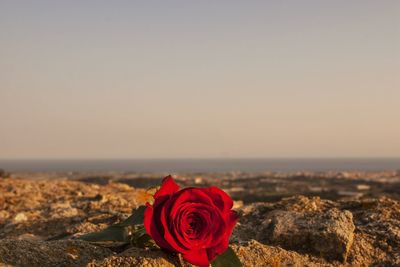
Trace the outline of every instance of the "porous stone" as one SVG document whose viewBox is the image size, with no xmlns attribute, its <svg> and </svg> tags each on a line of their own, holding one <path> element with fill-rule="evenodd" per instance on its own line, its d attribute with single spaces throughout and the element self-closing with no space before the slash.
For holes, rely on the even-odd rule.
<svg viewBox="0 0 400 267">
<path fill-rule="evenodd" d="M 132 247 L 117 255 L 110 256 L 104 259 L 100 260 L 95 260 L 90 263 L 87 267 L 101 267 L 118 266 L 123 267 L 137 266 L 160 267 L 170 267 L 179 266 L 179 262 L 178 257 L 168 254 L 167 254 L 160 250 L 149 250 L 138 248 Z"/>
<path fill-rule="evenodd" d="M 0 241 L 0 265 L 25 266 L 39 267 L 48 266 L 86 266 L 91 261 L 95 259 L 102 259 L 113 254 L 112 251 L 104 247 L 96 246 L 84 241 L 72 240 L 62 240 L 46 242 L 42 241 L 20 240 L 14 240 L 4 239 Z"/>
<path fill-rule="evenodd" d="M 355 227 L 352 221 L 353 217 L 350 211 L 341 211 L 337 209 L 332 209 L 324 213 L 317 213 L 307 214 L 289 211 L 280 211 L 272 212 L 266 217 L 266 221 L 270 222 L 264 231 L 258 235 L 258 240 L 266 240 L 271 244 L 278 245 L 286 249 L 309 253 L 323 257 L 329 260 L 336 260 L 345 261 L 353 241 L 354 231 Z"/>
<path fill-rule="evenodd" d="M 17 214 L 16 214 L 14 218 L 13 217 L 13 222 L 16 223 L 18 223 L 23 222 L 28 220 L 27 216 L 23 213 L 22 212 Z"/>
<path fill-rule="evenodd" d="M 97 231 L 125 219 L 134 208 L 148 201 L 147 191 L 115 183 L 96 185 L 73 181 L 52 180 L 40 181 L 4 178 L 0 180 L 0 266 L 175 266 L 176 258 L 159 250 L 148 250 L 99 244 L 95 245 L 84 241 L 67 240 L 85 233 Z M 400 201 L 388 198 L 336 201 L 325 200 L 317 197 L 290 197 L 277 202 L 265 202 L 234 205 L 241 217 L 231 239 L 232 246 L 245 266 L 400 266 Z M 13 221 L 20 213 L 24 214 L 28 220 Z"/>
<path fill-rule="evenodd" d="M 283 200 L 275 204 L 267 203 L 252 204 L 244 208 L 242 213 L 243 217 L 239 226 L 235 230 L 233 240 L 239 241 L 244 240 L 255 239 L 265 244 L 277 246 L 302 253 L 309 253 L 333 261 L 337 260 L 342 262 L 346 261 L 347 257 L 353 241 L 355 227 L 353 223 L 353 217 L 351 212 L 335 208 L 332 203 L 322 201 L 318 198 L 310 199 L 302 197 L 297 197 Z"/>
<path fill-rule="evenodd" d="M 251 240 L 242 244 L 234 244 L 232 247 L 235 252 L 238 256 L 244 267 L 263 267 L 294 266 L 299 267 L 303 266 L 316 267 L 321 267 L 334 266 L 338 264 L 327 263 L 322 259 L 313 256 L 307 255 L 303 255 L 293 251 L 288 251 L 279 247 L 270 246 L 262 244 L 254 240 Z"/>
</svg>

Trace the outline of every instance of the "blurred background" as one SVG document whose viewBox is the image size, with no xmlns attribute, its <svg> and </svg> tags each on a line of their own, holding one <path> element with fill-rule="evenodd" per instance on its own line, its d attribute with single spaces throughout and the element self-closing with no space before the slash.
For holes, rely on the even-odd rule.
<svg viewBox="0 0 400 267">
<path fill-rule="evenodd" d="M 180 177 L 203 178 L 219 172 L 219 177 L 241 178 L 248 177 L 275 177 L 287 173 L 288 177 L 296 176 L 302 184 L 309 177 L 354 178 L 357 182 L 351 192 L 370 190 L 368 179 L 382 178 L 398 183 L 400 164 L 400 48 L 400 1 L 393 1 L 250 1 L 147 1 L 143 2 L 77 1 L 4 1 L 0 1 L 0 166 L 4 171 L 32 177 L 32 172 L 59 173 L 53 177 L 111 177 L 121 179 L 130 175 L 137 177 L 161 176 L 165 173 L 173 173 Z M 307 184 L 306 194 L 319 194 L 326 189 L 319 181 L 316 186 Z M 285 187 L 274 184 L 275 191 L 287 194 Z M 236 187 L 238 193 L 244 185 L 227 183 L 226 188 Z M 347 195 L 350 187 L 347 183 L 342 191 Z M 119 174 L 105 174 L 113 171 Z"/>
</svg>

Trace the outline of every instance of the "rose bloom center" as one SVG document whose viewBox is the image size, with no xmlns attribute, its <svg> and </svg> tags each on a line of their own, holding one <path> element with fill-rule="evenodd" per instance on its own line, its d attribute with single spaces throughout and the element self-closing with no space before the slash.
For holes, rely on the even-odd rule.
<svg viewBox="0 0 400 267">
<path fill-rule="evenodd" d="M 199 214 L 193 213 L 191 213 L 186 217 L 183 225 L 184 229 L 184 233 L 190 238 L 197 238 L 203 229 L 204 227 L 204 222 Z"/>
</svg>

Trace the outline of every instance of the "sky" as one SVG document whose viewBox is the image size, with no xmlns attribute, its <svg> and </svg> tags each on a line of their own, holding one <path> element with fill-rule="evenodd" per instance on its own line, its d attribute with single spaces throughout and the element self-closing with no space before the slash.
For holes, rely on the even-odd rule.
<svg viewBox="0 0 400 267">
<path fill-rule="evenodd" d="M 400 157 L 400 1 L 339 0 L 335 1 L 48 1 L 15 1 L 1 0 L 0 5 L 0 159 L 126 158 L 219 158 Z"/>
</svg>

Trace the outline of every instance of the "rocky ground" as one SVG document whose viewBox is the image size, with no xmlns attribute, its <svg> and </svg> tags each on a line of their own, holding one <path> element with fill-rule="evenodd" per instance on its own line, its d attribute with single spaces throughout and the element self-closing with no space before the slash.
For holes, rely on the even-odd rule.
<svg viewBox="0 0 400 267">
<path fill-rule="evenodd" d="M 148 180 L 135 180 L 135 188 L 129 180 L 81 176 L 75 176 L 76 180 L 58 178 L 49 180 L 49 176 L 32 177 L 28 179 L 24 176 L 13 175 L 8 178 L 0 178 L 0 266 L 179 266 L 178 259 L 159 250 L 137 248 L 106 243 L 95 244 L 75 239 L 81 234 L 96 231 L 125 219 L 133 209 L 146 202 L 149 196 L 143 187 L 148 186 Z M 318 196 L 302 196 L 298 195 L 266 202 L 254 202 L 249 199 L 235 202 L 235 207 L 240 215 L 240 220 L 232 236 L 233 247 L 244 266 L 400 266 L 400 204 L 395 195 L 390 198 L 382 196 L 367 196 L 331 200 L 323 199 Z M 208 185 L 212 178 L 194 176 L 190 179 L 178 178 L 178 182 L 184 186 L 193 184 Z M 238 190 L 230 184 L 225 184 L 231 193 L 242 192 L 247 188 Z M 154 183 L 159 182 L 159 178 L 154 178 Z"/>
<path fill-rule="evenodd" d="M 216 173 L 181 173 L 176 177 L 183 186 L 208 186 L 213 185 L 224 189 L 235 199 L 244 201 L 245 203 L 262 202 L 274 202 L 286 197 L 297 195 L 302 195 L 311 197 L 316 196 L 331 200 L 348 200 L 364 198 L 378 198 L 384 196 L 400 200 L 400 171 L 390 171 L 368 172 L 354 171 L 350 172 L 295 172 L 291 173 L 281 172 L 248 173 L 240 172 Z M 170 173 L 146 173 L 124 172 L 46 172 L 42 173 L 22 172 L 8 174 L 13 177 L 32 179 L 63 179 L 74 180 L 103 185 L 114 182 L 127 184 L 135 188 L 146 188 L 159 185 L 163 177 Z"/>
</svg>

